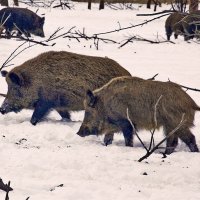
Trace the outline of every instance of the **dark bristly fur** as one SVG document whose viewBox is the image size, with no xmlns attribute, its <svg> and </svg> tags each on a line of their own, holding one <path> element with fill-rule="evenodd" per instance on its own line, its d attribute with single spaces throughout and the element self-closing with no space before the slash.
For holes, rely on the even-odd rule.
<svg viewBox="0 0 200 200">
<path fill-rule="evenodd" d="M 198 148 L 195 141 L 195 136 L 190 131 L 190 129 L 193 125 L 195 111 L 200 109 L 188 94 L 182 90 L 180 86 L 171 82 L 164 82 L 145 80 L 135 77 L 119 77 L 113 79 L 108 83 L 99 89 L 94 90 L 94 92 L 88 91 L 87 93 L 87 97 L 84 102 L 85 108 L 85 115 L 83 123 L 78 133 L 77 134 L 83 137 L 92 134 L 96 135 L 100 134 L 104 134 L 108 135 L 106 142 L 111 143 L 114 132 L 122 131 L 125 139 L 126 146 L 133 146 L 133 133 L 134 131 L 127 116 L 127 110 L 128 108 L 130 118 L 136 130 L 144 129 L 149 130 L 157 129 L 161 126 L 163 126 L 165 134 L 167 134 L 175 128 L 177 127 L 181 120 L 184 113 L 186 121 L 182 127 L 171 137 L 167 141 L 166 153 L 169 154 L 173 152 L 177 145 L 179 138 L 184 141 L 193 152 L 197 152 Z M 155 104 L 158 102 L 156 109 L 156 116 L 157 124 L 155 121 Z M 160 101 L 157 101 L 161 97 Z"/>
<path fill-rule="evenodd" d="M 9 8 L 4 8 L 0 10 L 0 25 L 3 24 L 3 27 L 6 31 L 7 38 L 8 37 L 10 37 L 13 30 L 17 30 L 18 31 L 18 35 L 24 34 L 28 37 L 30 37 L 30 33 L 35 35 L 37 36 L 44 37 L 44 34 L 43 27 L 45 19 L 44 17 L 40 17 L 35 13 L 25 8 L 13 8 L 7 7 Z M 0 33 L 0 35 L 3 30 L 4 29 L 2 29 Z"/>
<path fill-rule="evenodd" d="M 8 84 L 8 91 L 7 96 L 0 110 L 2 114 L 4 114 L 13 111 L 17 112 L 24 108 L 28 109 L 33 108 L 34 112 L 30 123 L 35 124 L 39 121 L 47 114 L 49 110 L 54 109 L 65 119 L 70 119 L 69 111 L 76 111 L 84 109 L 83 102 L 87 89 L 93 89 L 93 90 L 102 86 L 114 77 L 125 76 L 123 75 L 130 76 L 130 73 L 113 60 L 108 58 L 88 56 L 62 51 L 58 52 L 52 51 L 44 53 L 30 60 L 15 68 L 8 73 L 2 72 L 5 77 Z"/>
<path fill-rule="evenodd" d="M 178 12 L 174 12 L 176 13 L 173 13 L 167 18 L 165 23 L 165 27 L 167 38 L 169 41 L 170 39 L 170 38 L 173 32 L 174 32 L 174 36 L 176 40 L 178 36 L 178 35 L 182 35 L 184 34 L 184 30 L 182 25 L 183 24 L 179 22 L 186 16 L 186 14 Z"/>
</svg>

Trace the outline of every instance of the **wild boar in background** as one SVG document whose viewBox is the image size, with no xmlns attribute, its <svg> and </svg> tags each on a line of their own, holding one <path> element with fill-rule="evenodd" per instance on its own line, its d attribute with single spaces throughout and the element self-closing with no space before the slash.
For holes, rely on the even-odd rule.
<svg viewBox="0 0 200 200">
<path fill-rule="evenodd" d="M 133 146 L 133 133 L 137 130 L 145 129 L 150 130 L 156 129 L 163 126 L 165 135 L 177 127 L 181 120 L 183 115 L 186 122 L 171 136 L 167 140 L 165 153 L 168 154 L 172 153 L 178 144 L 178 138 L 180 138 L 189 148 L 192 152 L 199 152 L 195 139 L 195 136 L 191 133 L 190 129 L 193 125 L 195 111 L 200 110 L 198 106 L 186 92 L 182 90 L 180 86 L 171 82 L 165 82 L 146 80 L 135 77 L 119 77 L 113 79 L 102 87 L 93 91 L 87 91 L 86 99 L 84 100 L 85 112 L 85 116 L 82 124 L 77 134 L 83 137 L 89 135 L 97 135 L 104 134 L 108 135 L 107 140 L 116 132 L 122 131 L 125 139 L 125 146 Z M 155 106 L 161 96 L 162 97 L 157 105 L 156 116 L 157 123 L 155 123 Z M 128 108 L 130 119 L 128 121 L 127 110 Z M 133 122 L 134 127 L 131 125 L 130 120 Z M 107 141 L 110 143 L 113 141 Z"/>
<path fill-rule="evenodd" d="M 7 7 L 9 8 L 4 8 L 0 10 L 0 19 L 1 21 L 0 26 L 1 24 L 3 28 L 0 33 L 0 35 L 4 28 L 6 31 L 6 35 L 8 38 L 11 37 L 11 33 L 13 30 L 17 30 L 18 31 L 18 35 L 19 37 L 22 33 L 23 34 L 28 37 L 32 36 L 30 34 L 30 33 L 35 35 L 38 36 L 42 37 L 46 36 L 44 34 L 43 27 L 45 19 L 44 17 L 40 17 L 35 13 L 25 8 L 13 8 Z"/>
<path fill-rule="evenodd" d="M 4 101 L 0 109 L 1 113 L 4 114 L 11 112 L 18 112 L 24 109 L 34 109 L 34 111 L 30 122 L 34 125 L 42 119 L 51 109 L 55 109 L 60 114 L 62 118 L 69 120 L 70 116 L 69 111 L 78 111 L 84 109 L 83 102 L 87 89 L 95 89 L 102 86 L 114 77 L 125 76 L 123 75 L 130 76 L 130 73 L 113 60 L 108 58 L 88 56 L 62 51 L 59 52 L 51 51 L 42 54 L 34 58 L 27 61 L 21 65 L 13 69 L 9 72 L 3 71 L 1 75 L 6 76 L 6 80 L 8 85 L 8 92 Z"/>
<path fill-rule="evenodd" d="M 192 12 L 186 16 L 185 16 L 181 22 L 182 26 L 184 30 L 184 36 L 185 34 L 184 38 L 186 41 L 194 38 L 195 37 L 199 37 L 200 25 L 199 26 L 200 18 L 200 10 L 197 10 Z"/>
<path fill-rule="evenodd" d="M 180 22 L 186 15 L 186 14 L 178 12 L 176 12 L 171 14 L 170 14 L 168 18 L 167 18 L 165 23 L 165 27 L 167 38 L 167 40 L 170 40 L 170 38 L 173 32 L 174 32 L 174 36 L 176 40 L 178 37 L 178 35 L 184 35 L 184 30 L 181 22 Z"/>
</svg>

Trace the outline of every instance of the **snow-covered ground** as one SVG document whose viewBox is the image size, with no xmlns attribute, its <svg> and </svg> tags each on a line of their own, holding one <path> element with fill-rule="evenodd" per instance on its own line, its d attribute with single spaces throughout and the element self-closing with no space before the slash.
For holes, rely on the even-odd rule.
<svg viewBox="0 0 200 200">
<path fill-rule="evenodd" d="M 11 186 L 15 189 L 9 193 L 10 200 L 24 200 L 28 197 L 32 200 L 93 200 L 130 200 L 134 199 L 141 200 L 151 199 L 156 200 L 178 199 L 185 200 L 200 200 L 200 153 L 190 153 L 188 149 L 180 140 L 179 146 L 173 154 L 164 159 L 158 151 L 141 163 L 136 161 L 146 153 L 139 142 L 135 137 L 134 148 L 125 147 L 122 134 L 116 135 L 113 145 L 105 147 L 102 142 L 103 138 L 92 136 L 85 138 L 81 138 L 75 134 L 80 127 L 84 112 L 72 113 L 73 123 L 60 122 L 60 118 L 56 112 L 52 112 L 45 121 L 41 122 L 35 127 L 31 125 L 29 121 L 32 114 L 31 110 L 24 110 L 17 114 L 11 113 L 0 117 L 0 176 L 4 182 L 11 181 Z M 121 48 L 119 44 L 105 44 L 100 42 L 98 51 L 96 50 L 92 41 L 79 41 L 59 38 L 55 41 L 56 45 L 52 47 L 45 47 L 38 45 L 28 49 L 10 62 L 15 65 L 7 69 L 18 65 L 42 52 L 52 50 L 64 50 L 88 55 L 107 56 L 117 61 L 134 75 L 144 78 L 149 78 L 158 73 L 157 80 L 165 81 L 169 80 L 195 88 L 200 88 L 200 45 L 193 41 L 185 42 L 181 36 L 177 41 L 172 38 L 175 44 L 169 43 L 155 44 L 134 41 Z M 64 27 L 61 33 L 65 32 L 75 25 L 75 30 L 84 30 L 89 35 L 125 27 L 143 22 L 151 17 L 137 17 L 136 13 L 151 13 L 153 10 L 148 10 L 143 6 L 135 5 L 136 10 L 112 10 L 108 8 L 99 12 L 97 4 L 92 4 L 92 10 L 87 10 L 87 3 L 75 3 L 74 10 L 46 9 L 39 9 L 38 14 L 45 14 L 46 18 L 44 29 L 47 38 L 59 27 Z M 133 35 L 138 35 L 147 39 L 162 41 L 166 38 L 164 28 L 165 16 L 146 25 L 102 36 L 120 42 Z M 0 39 L 0 65 L 4 62 L 11 52 L 22 43 L 21 41 Z M 200 113 L 196 113 L 195 126 L 192 130 L 196 137 L 199 148 L 200 146 Z M 139 134 L 147 146 L 150 140 L 150 133 L 142 130 Z M 1 93 L 7 93 L 7 87 L 5 79 L 0 77 Z M 192 98 L 200 105 L 200 93 L 188 91 Z M 162 128 L 156 134 L 156 143 L 163 139 Z M 5 192 L 0 191 L 0 200 L 5 199 Z M 165 10 L 168 6 L 164 6 L 157 11 Z M 34 37 L 33 38 L 42 42 L 41 38 Z M 35 12 L 38 8 L 30 8 Z"/>
</svg>

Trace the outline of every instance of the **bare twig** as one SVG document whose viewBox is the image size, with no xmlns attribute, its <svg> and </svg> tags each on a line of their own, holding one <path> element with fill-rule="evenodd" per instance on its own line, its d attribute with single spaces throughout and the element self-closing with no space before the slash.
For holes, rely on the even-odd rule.
<svg viewBox="0 0 200 200">
<path fill-rule="evenodd" d="M 179 84 L 180 86 L 188 90 L 190 90 L 200 92 L 200 89 L 193 88 L 185 86 Z"/>
<path fill-rule="evenodd" d="M 10 187 L 10 180 L 8 183 L 8 188 L 7 188 L 5 200 L 9 200 L 9 195 L 8 195 L 10 191 L 9 189 Z"/>
<path fill-rule="evenodd" d="M 5 97 L 6 97 L 6 94 L 4 94 L 0 93 L 0 96 Z"/>
<path fill-rule="evenodd" d="M 98 35 L 103 35 L 112 33 L 121 31 L 129 29 L 136 27 L 145 25 L 146 24 L 162 17 L 169 15 L 170 14 L 166 14 L 159 16 L 149 20 L 145 20 L 145 21 L 139 24 L 128 26 L 129 27 L 120 28 L 113 30 L 105 32 L 103 32 L 95 34 L 95 35 L 100 36 Z"/>
<path fill-rule="evenodd" d="M 158 99 L 155 105 L 154 110 L 154 129 L 156 129 L 158 124 L 157 123 L 157 107 L 159 102 L 163 96 L 162 94 Z"/>
<path fill-rule="evenodd" d="M 171 136 L 184 124 L 186 120 L 184 120 L 184 118 L 185 114 L 183 114 L 180 122 L 177 127 L 170 132 L 167 136 L 156 145 L 155 146 L 152 150 L 148 151 L 147 152 L 145 155 L 138 160 L 140 162 L 149 157 L 154 151 L 158 149 L 160 145 L 164 142 Z"/>
<path fill-rule="evenodd" d="M 131 125 L 134 131 L 135 129 L 135 132 L 134 132 L 137 137 L 142 145 L 146 150 L 147 152 L 148 150 L 147 148 L 137 133 L 137 130 L 136 132 L 135 127 L 133 123 L 132 122 L 132 121 L 129 116 L 129 110 L 127 107 L 127 118 Z"/>
<path fill-rule="evenodd" d="M 65 36 L 63 35 L 71 34 L 71 32 L 75 27 L 75 26 L 71 28 L 70 28 L 67 32 L 57 35 L 58 32 L 64 28 L 59 28 L 50 35 L 46 40 L 42 41 L 37 41 L 33 39 L 27 38 L 20 36 L 22 37 L 15 37 L 17 38 L 24 41 L 24 42 L 17 47 L 10 55 L 2 65 L 0 68 L 0 72 L 3 68 L 8 67 L 8 63 L 10 62 L 21 53 L 27 49 L 39 44 L 39 45 L 48 46 L 54 46 L 55 44 L 56 43 L 48 44 L 48 43 L 53 41 L 59 38 Z M 21 50 L 18 49 L 21 49 L 27 42 L 28 44 L 29 45 Z M 12 37 L 14 37 L 13 35 Z"/>
<path fill-rule="evenodd" d="M 179 86 L 188 90 L 190 90 L 200 92 L 200 89 L 193 88 L 176 83 L 179 85 Z M 168 81 L 171 82 L 169 78 L 168 77 Z"/>
<path fill-rule="evenodd" d="M 136 16 L 151 16 L 158 15 L 166 13 L 168 13 L 168 15 L 174 12 L 177 12 L 173 10 L 165 10 L 160 12 L 155 13 L 141 14 L 136 14 Z"/>
<path fill-rule="evenodd" d="M 10 180 L 9 182 L 8 184 L 4 184 L 1 178 L 0 179 L 0 189 L 6 192 L 8 191 L 12 191 L 14 189 L 11 188 L 9 183 L 10 183 Z"/>
<path fill-rule="evenodd" d="M 155 77 L 158 76 L 158 73 L 156 74 L 151 78 L 147 79 L 148 80 L 155 80 Z"/>
<path fill-rule="evenodd" d="M 120 48 L 124 47 L 126 44 L 131 43 L 134 41 L 141 41 L 148 42 L 152 44 L 168 43 L 176 44 L 174 42 L 166 40 L 160 41 L 155 41 L 143 38 L 140 36 L 133 36 L 129 38 L 125 40 L 126 41 L 122 43 L 119 47 Z"/>
</svg>

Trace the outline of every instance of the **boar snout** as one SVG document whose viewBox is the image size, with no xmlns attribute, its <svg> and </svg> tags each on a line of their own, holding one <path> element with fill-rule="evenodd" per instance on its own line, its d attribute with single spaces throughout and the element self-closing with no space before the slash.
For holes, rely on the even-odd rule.
<svg viewBox="0 0 200 200">
<path fill-rule="evenodd" d="M 0 109 L 1 114 L 5 114 L 10 112 L 13 111 L 12 106 L 11 107 L 7 99 L 5 99 Z"/>
<path fill-rule="evenodd" d="M 0 108 L 0 113 L 4 115 L 6 112 L 7 111 L 3 108 Z"/>
<path fill-rule="evenodd" d="M 91 135 L 97 135 L 98 131 L 97 128 L 92 128 L 91 132 L 90 129 L 87 127 L 81 127 L 77 134 L 82 137 L 88 136 Z"/>
</svg>

